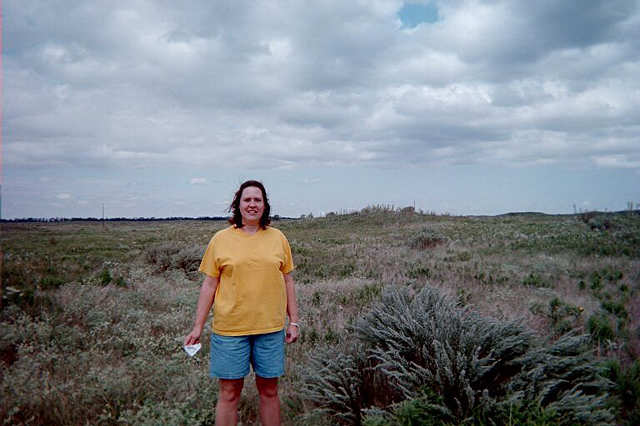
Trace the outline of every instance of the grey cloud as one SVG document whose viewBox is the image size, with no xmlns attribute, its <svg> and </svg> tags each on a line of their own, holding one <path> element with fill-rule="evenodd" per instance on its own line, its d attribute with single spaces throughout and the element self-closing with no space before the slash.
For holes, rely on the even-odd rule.
<svg viewBox="0 0 640 426">
<path fill-rule="evenodd" d="M 597 160 L 601 165 L 633 164 L 639 149 L 626 142 L 637 138 L 640 105 L 636 95 L 640 57 L 635 39 L 639 25 L 637 1 L 587 2 L 574 6 L 560 2 L 439 2 L 441 20 L 408 30 L 400 27 L 396 14 L 401 2 L 328 2 L 311 5 L 292 2 L 195 2 L 187 5 L 164 1 L 159 8 L 148 2 L 50 2 L 26 1 L 5 3 L 5 160 L 12 164 L 65 164 L 108 167 L 121 163 L 137 167 L 175 163 L 199 165 L 236 160 L 241 164 L 281 167 L 310 164 L 403 164 L 408 155 L 417 164 L 434 161 L 469 162 L 547 158 L 569 161 L 571 149 L 585 163 L 593 163 L 593 156 L 624 155 L 631 160 Z M 609 152 L 594 148 L 601 139 L 621 141 Z M 527 145 L 543 135 L 551 140 L 532 151 Z M 251 158 L 242 155 L 248 150 L 257 154 Z"/>
<path fill-rule="evenodd" d="M 522 63 L 532 63 L 557 50 L 573 48 L 584 48 L 597 44 L 611 42 L 626 38 L 620 32 L 620 28 L 629 17 L 637 14 L 637 3 L 633 0 L 577 2 L 559 2 L 546 0 L 539 2 L 494 2 L 490 3 L 470 2 L 454 8 L 448 8 L 445 3 L 440 3 L 445 12 L 445 20 L 437 25 L 429 26 L 427 33 L 431 39 L 446 49 L 452 49 L 471 62 L 488 62 L 497 65 L 506 65 L 510 68 Z"/>
</svg>

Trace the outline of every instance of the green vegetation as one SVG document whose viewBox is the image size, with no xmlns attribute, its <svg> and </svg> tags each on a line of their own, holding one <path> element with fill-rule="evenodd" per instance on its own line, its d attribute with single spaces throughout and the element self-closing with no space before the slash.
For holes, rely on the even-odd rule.
<svg viewBox="0 0 640 426">
<path fill-rule="evenodd" d="M 273 223 L 289 237 L 297 267 L 295 274 L 303 326 L 300 342 L 287 347 L 287 371 L 280 384 L 286 424 L 356 424 L 379 425 L 443 424 L 525 424 L 600 423 L 637 424 L 640 413 L 640 330 L 640 215 L 610 214 L 564 216 L 520 215 L 466 218 L 417 213 L 411 208 L 397 210 L 389 206 L 373 206 L 356 213 Z M 196 268 L 213 232 L 227 225 L 220 221 L 127 222 L 2 223 L 2 308 L 0 315 L 0 417 L 8 424 L 212 424 L 218 385 L 207 377 L 208 329 L 200 353 L 191 359 L 181 349 L 182 336 L 190 330 L 201 280 Z M 257 422 L 256 393 L 249 378 L 239 411 L 243 424 Z"/>
<path fill-rule="evenodd" d="M 517 407 L 518 415 L 541 417 L 554 424 L 599 424 L 613 422 L 613 416 L 605 401 L 611 384 L 601 374 L 602 367 L 592 354 L 588 336 L 568 334 L 549 344 L 543 344 L 523 327 L 515 323 L 495 320 L 478 315 L 469 309 L 460 308 L 427 285 L 413 296 L 407 287 L 390 287 L 381 300 L 353 327 L 359 339 L 338 352 L 322 352 L 311 357 L 311 366 L 306 376 L 306 395 L 320 407 L 308 416 L 328 414 L 351 423 L 371 423 L 371 419 L 362 419 L 366 409 L 391 407 L 391 424 L 462 424 L 472 419 L 506 425 L 513 416 L 513 406 Z M 534 406 L 541 412 L 530 412 Z"/>
</svg>

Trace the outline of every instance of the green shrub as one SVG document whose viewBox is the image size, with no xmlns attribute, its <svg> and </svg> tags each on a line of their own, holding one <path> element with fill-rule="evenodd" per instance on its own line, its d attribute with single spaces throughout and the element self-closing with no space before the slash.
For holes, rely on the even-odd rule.
<svg viewBox="0 0 640 426">
<path fill-rule="evenodd" d="M 389 412 L 374 410 L 369 411 L 363 421 L 363 426 L 431 426 L 451 424 L 454 420 L 448 410 L 443 410 L 442 399 L 439 395 L 428 391 L 421 397 L 408 399 L 393 405 Z"/>
<path fill-rule="evenodd" d="M 13 287 L 19 289 L 32 286 L 36 281 L 33 276 L 33 274 L 28 271 L 27 265 L 8 257 L 8 253 L 3 253 L 3 262 L 1 270 L 1 276 L 3 287 Z"/>
<path fill-rule="evenodd" d="M 580 423 L 589 424 L 610 424 L 613 420 L 613 416 L 607 404 L 608 393 L 611 388 L 611 383 L 601 375 L 601 364 L 594 359 L 588 335 L 574 335 L 570 333 L 563 336 L 550 345 L 543 345 L 533 348 L 520 359 L 522 365 L 521 370 L 507 386 L 509 394 L 514 396 L 516 401 L 525 403 L 534 402 L 548 413 L 557 413 L 556 421 L 552 424 L 571 425 Z"/>
<path fill-rule="evenodd" d="M 617 360 L 611 360 L 605 364 L 605 376 L 609 378 L 614 384 L 612 392 L 616 399 L 616 404 L 621 413 L 620 417 L 627 425 L 636 425 L 640 424 L 640 360 L 635 360 L 627 369 L 623 368 Z"/>
<path fill-rule="evenodd" d="M 357 289 L 354 295 L 355 303 L 358 306 L 365 306 L 369 305 L 373 301 L 379 299 L 382 292 L 382 285 L 378 284 L 367 284 Z"/>
<path fill-rule="evenodd" d="M 160 272 L 173 268 L 183 270 L 190 278 L 194 278 L 197 272 L 205 249 L 199 245 L 194 245 L 181 248 L 173 244 L 165 243 L 149 248 L 145 253 L 145 260 L 149 263 L 155 265 Z"/>
<path fill-rule="evenodd" d="M 54 289 L 59 287 L 64 284 L 64 280 L 62 278 L 55 276 L 44 276 L 40 281 L 40 287 L 43 289 Z"/>
<path fill-rule="evenodd" d="M 591 275 L 591 281 L 590 288 L 595 292 L 597 292 L 603 288 L 602 277 L 598 271 L 594 271 Z"/>
<path fill-rule="evenodd" d="M 145 258 L 148 263 L 155 265 L 161 271 L 165 271 L 171 267 L 173 258 L 180 250 L 175 244 L 166 243 L 160 245 L 154 246 L 147 249 L 145 253 Z"/>
<path fill-rule="evenodd" d="M 182 270 L 188 275 L 192 276 L 197 272 L 204 253 L 204 248 L 198 245 L 187 247 L 180 250 L 175 255 L 171 257 L 171 266 Z"/>
<path fill-rule="evenodd" d="M 414 249 L 423 250 L 433 248 L 444 243 L 447 240 L 444 236 L 437 232 L 430 229 L 425 229 L 409 240 L 409 246 Z"/>
<path fill-rule="evenodd" d="M 628 317 L 628 313 L 625 308 L 624 304 L 617 302 L 608 301 L 604 301 L 601 305 L 604 310 L 611 313 L 617 317 L 622 320 L 626 320 Z"/>
<path fill-rule="evenodd" d="M 11 287 L 6 287 L 3 296 L 3 305 L 6 303 L 7 308 L 12 306 L 19 312 L 23 312 L 33 317 L 39 317 L 55 311 L 59 309 L 59 307 L 51 295 L 46 292 L 40 291 L 36 288 L 26 288 L 18 289 Z M 3 308 L 0 312 L 3 318 L 12 318 L 11 310 L 7 309 Z"/>
<path fill-rule="evenodd" d="M 523 281 L 523 285 L 530 287 L 543 288 L 551 288 L 554 286 L 545 280 L 539 275 L 535 273 L 531 273 L 526 277 L 525 277 Z"/>
<path fill-rule="evenodd" d="M 592 230 L 608 230 L 611 228 L 612 224 L 610 220 L 606 216 L 602 215 L 598 215 L 589 219 L 587 223 Z"/>
<path fill-rule="evenodd" d="M 107 285 L 112 282 L 113 279 L 109 270 L 105 268 L 101 271 L 101 272 L 99 276 L 99 280 L 102 285 Z"/>
<path fill-rule="evenodd" d="M 332 347 L 328 347 L 318 350 L 311 359 L 306 378 L 304 391 L 307 398 L 319 406 L 305 416 L 310 420 L 327 415 L 342 423 L 353 424 L 360 424 L 362 418 L 361 411 L 365 402 L 373 397 L 373 395 L 366 395 L 367 387 L 367 379 L 373 373 L 370 367 L 370 361 L 366 358 L 363 348 L 357 346 L 347 351 L 339 351 Z"/>
<path fill-rule="evenodd" d="M 499 424 L 503 421 L 496 417 L 509 412 L 505 407 L 521 404 L 527 416 L 532 415 L 530 408 L 539 402 L 539 418 L 561 414 L 560 424 L 609 422 L 613 418 L 604 403 L 608 382 L 598 375 L 598 367 L 591 357 L 588 336 L 565 335 L 549 347 L 534 339 L 532 334 L 519 325 L 481 317 L 443 297 L 434 289 L 426 287 L 413 296 L 407 288 L 386 289 L 381 301 L 354 325 L 359 339 L 343 351 L 328 351 L 311 356 L 314 364 L 306 378 L 306 397 L 317 405 L 319 412 L 328 413 L 344 423 L 360 424 L 364 413 L 373 413 L 367 421 L 376 422 L 388 415 L 394 421 L 413 416 L 426 421 L 459 423 L 476 416 L 492 418 Z M 425 400 L 424 389 L 430 389 L 435 396 Z M 380 414 L 379 409 L 385 410 L 388 414 Z"/>
<path fill-rule="evenodd" d="M 587 324 L 587 329 L 591 336 L 594 340 L 600 342 L 609 340 L 613 340 L 615 337 L 615 333 L 608 316 L 603 312 L 597 312 L 589 317 Z"/>
<path fill-rule="evenodd" d="M 518 402 L 511 404 L 505 404 L 501 406 L 495 412 L 488 414 L 480 412 L 474 419 L 475 424 L 482 425 L 494 425 L 498 424 L 515 425 L 540 426 L 554 426 L 562 423 L 562 419 L 560 415 L 552 409 L 548 408 L 542 408 L 536 401 L 529 401 L 525 402 Z M 495 419 L 503 419 L 502 422 L 496 423 Z"/>
<path fill-rule="evenodd" d="M 205 407 L 195 407 L 193 403 L 177 403 L 169 401 L 154 401 L 148 400 L 133 409 L 129 409 L 123 412 L 117 419 L 113 419 L 108 413 L 104 413 L 99 419 L 105 423 L 114 423 L 127 425 L 146 426 L 164 425 L 169 426 L 198 425 L 213 425 L 215 421 L 215 412 L 213 408 L 215 405 L 215 399 L 211 399 L 211 395 L 204 395 L 211 405 L 201 404 Z"/>
<path fill-rule="evenodd" d="M 414 279 L 423 278 L 429 279 L 432 275 L 431 269 L 429 267 L 421 265 L 411 265 L 407 272 L 407 277 Z"/>
<path fill-rule="evenodd" d="M 465 251 L 458 253 L 456 256 L 457 260 L 463 262 L 471 260 L 472 256 L 470 252 L 466 251 Z"/>
<path fill-rule="evenodd" d="M 546 314 L 551 321 L 551 324 L 557 335 L 564 334 L 577 327 L 577 321 L 580 317 L 583 311 L 583 308 L 570 304 L 556 297 L 550 301 Z"/>
</svg>

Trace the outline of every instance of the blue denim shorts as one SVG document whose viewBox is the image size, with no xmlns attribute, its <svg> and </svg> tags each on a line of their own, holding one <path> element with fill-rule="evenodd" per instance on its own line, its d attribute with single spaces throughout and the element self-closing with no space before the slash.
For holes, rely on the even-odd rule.
<svg viewBox="0 0 640 426">
<path fill-rule="evenodd" d="M 256 375 L 263 378 L 275 378 L 284 374 L 284 344 L 285 334 L 284 329 L 273 333 L 241 336 L 221 336 L 212 332 L 210 351 L 210 376 L 225 379 L 239 379 L 244 377 L 249 373 L 251 364 Z"/>
</svg>

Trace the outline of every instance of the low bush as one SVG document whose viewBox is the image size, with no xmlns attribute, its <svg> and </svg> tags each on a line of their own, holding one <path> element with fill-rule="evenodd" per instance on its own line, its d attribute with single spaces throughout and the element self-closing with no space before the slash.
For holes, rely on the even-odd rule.
<svg viewBox="0 0 640 426">
<path fill-rule="evenodd" d="M 444 243 L 446 239 L 443 235 L 437 232 L 430 229 L 424 229 L 419 233 L 409 240 L 409 246 L 414 249 L 423 250 L 433 248 Z"/>
<path fill-rule="evenodd" d="M 615 332 L 610 320 L 608 316 L 605 312 L 597 312 L 589 317 L 587 324 L 587 329 L 590 334 L 595 341 L 599 342 L 603 342 L 609 340 L 613 340 L 615 337 Z"/>
<path fill-rule="evenodd" d="M 61 278 L 57 276 L 44 276 L 40 281 L 40 287 L 43 289 L 54 289 L 58 288 L 62 285 L 64 284 L 64 279 Z"/>
<path fill-rule="evenodd" d="M 100 419 L 104 424 L 113 423 L 117 420 L 117 424 L 122 425 L 153 426 L 161 424 L 167 426 L 200 425 L 213 425 L 215 422 L 215 412 L 211 409 L 216 403 L 216 393 L 210 391 L 208 394 L 193 394 L 200 399 L 210 402 L 208 404 L 189 402 L 177 403 L 172 403 L 165 401 L 160 402 L 148 400 L 132 409 L 125 410 L 116 420 L 108 413 L 104 413 Z"/>
<path fill-rule="evenodd" d="M 364 351 L 357 347 L 349 351 L 336 351 L 335 348 L 327 347 L 319 350 L 311 360 L 308 371 L 313 373 L 309 376 L 304 389 L 306 398 L 318 405 L 316 409 L 307 414 L 307 420 L 312 423 L 327 415 L 339 422 L 349 424 L 360 424 L 362 419 L 361 410 L 366 407 L 368 402 L 375 397 L 375 392 L 367 392 L 367 390 L 374 391 L 371 387 L 373 373 L 371 364 L 365 355 Z"/>
<path fill-rule="evenodd" d="M 200 246 L 197 245 L 184 248 L 177 252 L 172 259 L 172 266 L 182 270 L 188 275 L 192 277 L 197 273 L 200 264 L 204 253 L 204 248 Z"/>
<path fill-rule="evenodd" d="M 621 418 L 627 425 L 636 425 L 640 424 L 640 360 L 635 360 L 627 369 L 623 368 L 617 360 L 611 360 L 606 365 L 605 371 L 604 375 L 615 383 L 612 392 L 615 397 L 615 404 L 621 414 Z"/>
<path fill-rule="evenodd" d="M 566 302 L 556 297 L 549 302 L 548 308 L 546 314 L 551 321 L 551 325 L 556 335 L 564 334 L 578 327 L 578 323 L 584 309 Z"/>
<path fill-rule="evenodd" d="M 628 319 L 628 314 L 623 303 L 610 301 L 604 301 L 601 305 L 603 309 L 619 318 L 620 320 L 624 320 Z"/>
<path fill-rule="evenodd" d="M 110 271 L 106 268 L 104 268 L 100 273 L 98 278 L 101 285 L 107 285 L 113 281 L 113 277 L 111 275 Z"/>
<path fill-rule="evenodd" d="M 174 244 L 167 243 L 155 246 L 154 246 L 147 249 L 145 253 L 145 260 L 149 263 L 155 265 L 160 271 L 164 271 L 170 268 L 172 264 L 172 258 L 181 250 Z"/>
<path fill-rule="evenodd" d="M 160 272 L 170 269 L 179 269 L 184 271 L 190 278 L 194 278 L 195 274 L 198 270 L 204 251 L 204 247 L 197 245 L 185 247 L 179 247 L 174 244 L 162 244 L 149 248 L 145 253 L 145 260 L 149 263 L 155 265 Z"/>
<path fill-rule="evenodd" d="M 545 288 L 553 288 L 553 284 L 544 279 L 543 277 L 538 274 L 532 272 L 528 276 L 523 279 L 523 285 L 528 287 Z"/>
<path fill-rule="evenodd" d="M 330 414 L 338 421 L 351 424 L 373 424 L 386 416 L 399 424 L 460 423 L 484 418 L 503 425 L 515 410 L 525 418 L 552 418 L 556 424 L 606 424 L 614 419 L 605 403 L 609 382 L 599 375 L 599 365 L 591 356 L 588 336 L 565 335 L 551 345 L 545 345 L 519 324 L 482 317 L 442 296 L 433 288 L 425 287 L 413 296 L 408 288 L 387 288 L 380 302 L 353 326 L 359 339 L 342 350 L 331 350 L 312 356 L 314 365 L 306 377 L 306 397 L 318 407 L 316 412 Z M 401 419 L 414 416 L 419 420 L 408 422 Z M 434 393 L 425 395 L 424 389 L 429 389 Z"/>
</svg>

